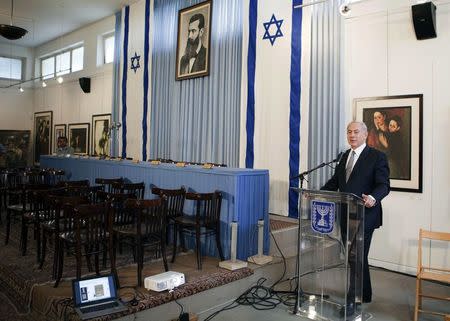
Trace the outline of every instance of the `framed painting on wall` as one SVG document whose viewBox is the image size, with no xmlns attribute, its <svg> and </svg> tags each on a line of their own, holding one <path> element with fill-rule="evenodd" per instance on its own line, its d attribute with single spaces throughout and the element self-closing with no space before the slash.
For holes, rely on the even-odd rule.
<svg viewBox="0 0 450 321">
<path fill-rule="evenodd" d="M 391 190 L 422 193 L 422 118 L 423 94 L 412 95 L 362 98 L 355 99 L 354 102 L 355 111 L 357 120 L 362 121 L 367 125 L 368 129 L 367 145 L 383 152 L 387 155 L 390 171 Z"/>
<path fill-rule="evenodd" d="M 177 41 L 176 64 L 176 80 L 180 80 L 209 75 L 210 65 L 209 59 L 210 55 L 211 16 L 212 5 L 210 0 L 208 0 L 187 8 L 182 9 L 178 13 L 178 26 Z"/>
<path fill-rule="evenodd" d="M 0 130 L 0 168 L 8 168 L 25 167 L 28 165 L 28 161 L 30 142 L 31 135 L 30 130 Z"/>
<path fill-rule="evenodd" d="M 87 155 L 89 152 L 89 141 L 90 135 L 89 137 L 90 123 L 75 123 L 68 125 L 68 138 L 69 144 L 74 150 L 74 154 L 80 154 Z"/>
<path fill-rule="evenodd" d="M 93 130 L 92 139 L 92 154 L 98 156 L 110 156 L 110 134 L 111 114 L 101 114 L 97 115 L 92 115 L 92 132 Z"/>
<path fill-rule="evenodd" d="M 46 111 L 42 112 L 36 112 L 34 115 L 34 162 L 37 166 L 39 164 L 39 160 L 41 155 L 48 155 L 51 153 L 52 127 L 52 119 L 53 115 L 52 111 Z"/>
<path fill-rule="evenodd" d="M 54 125 L 53 138 L 53 152 L 54 154 L 57 150 L 58 146 L 57 147 L 58 138 L 61 137 L 66 137 L 66 124 L 56 124 Z"/>
</svg>

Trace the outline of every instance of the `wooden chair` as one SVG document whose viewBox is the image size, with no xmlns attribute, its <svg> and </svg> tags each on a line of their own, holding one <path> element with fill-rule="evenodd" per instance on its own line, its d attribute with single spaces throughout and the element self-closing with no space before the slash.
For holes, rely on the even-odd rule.
<svg viewBox="0 0 450 321">
<path fill-rule="evenodd" d="M 165 271 L 168 271 L 168 267 L 166 255 L 165 240 L 165 209 L 166 201 L 164 197 L 159 199 L 147 200 L 143 200 L 129 199 L 125 201 L 125 210 L 134 215 L 134 220 L 132 224 L 116 226 L 113 227 L 113 252 L 112 269 L 117 278 L 117 272 L 115 268 L 116 246 L 117 242 L 124 242 L 130 244 L 136 251 L 135 255 L 137 263 L 137 278 L 138 286 L 142 286 L 142 275 L 144 256 L 144 249 L 148 248 L 157 254 L 160 249 Z"/>
<path fill-rule="evenodd" d="M 53 218 L 41 224 L 42 241 L 41 248 L 41 255 L 39 268 L 42 269 L 45 260 L 47 239 L 53 236 L 54 252 L 52 277 L 56 279 L 57 275 L 59 244 L 59 237 L 61 233 L 73 231 L 74 227 L 73 210 L 74 207 L 81 204 L 88 204 L 89 200 L 85 197 L 74 196 L 61 196 L 52 196 L 50 200 L 54 203 L 50 206 L 54 208 L 53 214 L 54 214 Z"/>
<path fill-rule="evenodd" d="M 109 237 L 111 234 L 111 223 L 109 219 L 109 203 L 99 203 L 95 204 L 89 204 L 79 205 L 74 208 L 73 217 L 74 229 L 59 234 L 58 258 L 57 277 L 54 287 L 57 287 L 62 277 L 64 262 L 64 249 L 73 249 L 76 260 L 76 280 L 81 278 L 81 261 L 82 255 L 86 257 L 88 268 L 92 269 L 90 258 L 93 254 L 95 258 L 95 271 L 98 276 L 100 272 L 99 267 L 99 254 L 103 253 L 103 267 L 106 263 L 106 254 L 109 242 Z"/>
<path fill-rule="evenodd" d="M 11 225 L 11 221 L 17 217 L 21 217 L 26 213 L 31 211 L 32 207 L 32 195 L 33 191 L 49 189 L 49 186 L 45 184 L 22 184 L 19 188 L 9 191 L 9 196 L 8 205 L 6 209 L 6 228 L 5 245 L 7 245 L 9 241 Z"/>
<path fill-rule="evenodd" d="M 182 216 L 183 212 L 184 204 L 186 196 L 186 191 L 183 185 L 180 189 L 164 189 L 156 187 L 151 188 L 152 194 L 160 196 L 160 197 L 165 196 L 167 200 L 166 221 L 166 244 L 168 244 L 169 238 L 169 232 L 171 225 L 173 228 L 174 220 L 177 217 Z"/>
<path fill-rule="evenodd" d="M 207 236 L 215 234 L 216 244 L 221 260 L 225 260 L 224 259 L 220 238 L 220 217 L 222 194 L 218 190 L 213 193 L 186 193 L 186 200 L 191 200 L 195 202 L 195 215 L 184 215 L 174 218 L 174 237 L 172 263 L 175 261 L 177 241 L 177 234 L 180 233 L 180 239 L 181 247 L 185 249 L 183 233 L 188 233 L 195 236 L 196 244 L 197 265 L 199 270 L 202 268 L 201 257 L 201 246 L 200 239 L 201 235 Z"/>
<path fill-rule="evenodd" d="M 95 181 L 96 184 L 101 185 L 103 186 L 105 191 L 109 193 L 113 192 L 113 188 L 112 188 L 114 184 L 123 184 L 124 182 L 123 178 L 96 178 Z"/>
<path fill-rule="evenodd" d="M 444 318 L 447 317 L 445 313 L 427 310 L 422 310 L 422 297 L 433 299 L 449 301 L 450 303 L 450 297 L 446 297 L 432 294 L 424 294 L 422 290 L 422 280 L 439 282 L 440 283 L 450 285 L 450 269 L 441 267 L 431 266 L 431 259 L 423 260 L 422 255 L 422 243 L 426 240 L 430 240 L 430 249 L 435 244 L 439 242 L 450 242 L 450 233 L 440 232 L 434 232 L 420 229 L 419 233 L 418 254 L 417 276 L 416 283 L 416 291 L 414 321 L 417 321 L 419 313 L 438 315 Z M 444 247 L 448 247 L 447 243 Z"/>
<path fill-rule="evenodd" d="M 117 194 L 123 194 L 134 195 L 134 197 L 129 198 L 142 199 L 144 198 L 145 190 L 145 185 L 144 181 L 139 183 L 116 183 L 112 184 L 112 193 Z"/>
<path fill-rule="evenodd" d="M 28 227 L 33 224 L 34 230 L 34 234 L 36 242 L 36 249 L 37 261 L 39 262 L 41 255 L 40 251 L 41 249 L 40 232 L 41 224 L 48 221 L 54 220 L 54 209 L 51 205 L 50 195 L 64 195 L 65 189 L 61 188 L 58 189 L 54 189 L 32 190 L 30 196 L 30 204 L 31 202 L 30 210 L 22 214 L 21 243 L 21 252 L 23 256 L 26 255 L 28 239 Z"/>
</svg>

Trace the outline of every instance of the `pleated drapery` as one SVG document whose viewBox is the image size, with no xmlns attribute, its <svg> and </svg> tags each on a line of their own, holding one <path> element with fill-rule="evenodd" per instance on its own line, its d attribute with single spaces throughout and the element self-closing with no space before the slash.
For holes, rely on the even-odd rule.
<svg viewBox="0 0 450 321">
<path fill-rule="evenodd" d="M 341 59 L 342 55 L 341 42 L 342 17 L 339 12 L 339 7 L 344 0 L 326 2 L 326 4 L 312 6 L 311 27 L 311 56 L 310 91 L 308 167 L 312 168 L 322 163 L 335 159 L 341 149 L 345 146 L 345 118 L 343 102 L 341 95 L 342 90 L 341 71 Z M 308 188 L 320 188 L 331 176 L 334 170 L 330 165 L 308 175 Z"/>
<path fill-rule="evenodd" d="M 183 161 L 224 163 L 230 166 L 238 167 L 239 149 L 239 119 L 242 49 L 242 17 L 240 0 L 212 0 L 211 34 L 210 53 L 210 76 L 180 81 L 175 80 L 178 15 L 179 10 L 193 5 L 202 1 L 168 0 L 154 0 L 154 32 L 152 62 L 152 98 L 150 144 L 150 158 L 167 158 Z"/>
</svg>

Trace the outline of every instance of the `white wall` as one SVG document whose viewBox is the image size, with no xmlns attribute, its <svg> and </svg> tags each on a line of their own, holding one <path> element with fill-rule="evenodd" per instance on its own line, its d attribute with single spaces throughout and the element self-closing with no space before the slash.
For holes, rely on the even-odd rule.
<svg viewBox="0 0 450 321">
<path fill-rule="evenodd" d="M 88 123 L 92 123 L 92 115 L 99 114 L 111 113 L 112 107 L 112 64 L 104 65 L 97 65 L 99 59 L 97 59 L 98 51 L 98 42 L 103 34 L 113 31 L 115 26 L 115 17 L 111 16 L 75 31 L 62 37 L 49 42 L 35 49 L 35 57 L 36 74 L 39 75 L 40 71 L 40 58 L 54 52 L 60 48 L 64 48 L 73 44 L 83 42 L 84 46 L 84 67 L 81 71 L 69 74 L 64 76 L 64 83 L 58 84 L 54 79 L 48 81 L 48 86 L 43 88 L 37 82 L 34 97 L 34 112 L 53 110 L 53 124 Z M 91 93 L 83 93 L 77 80 L 81 77 L 91 77 Z M 90 134 L 92 137 L 92 126 Z"/>
<path fill-rule="evenodd" d="M 370 252 L 370 264 L 404 272 L 414 274 L 417 262 L 417 242 L 419 228 L 450 232 L 450 151 L 448 126 L 450 119 L 450 1 L 436 1 L 437 39 L 416 41 L 411 15 L 411 2 L 407 0 L 379 0 L 353 4 L 351 14 L 345 21 L 345 95 L 347 120 L 351 119 L 353 114 L 352 103 L 353 98 L 364 97 L 415 94 L 423 94 L 424 99 L 423 112 L 423 193 L 392 192 L 383 202 L 384 215 L 382 228 L 375 233 Z M 432 260 L 448 268 L 450 264 L 450 246 L 439 245 L 431 251 Z"/>
</svg>

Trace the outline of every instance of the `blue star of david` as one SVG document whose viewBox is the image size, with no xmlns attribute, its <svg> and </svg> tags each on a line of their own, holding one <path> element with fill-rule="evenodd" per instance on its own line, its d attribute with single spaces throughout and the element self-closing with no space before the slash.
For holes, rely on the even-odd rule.
<svg viewBox="0 0 450 321">
<path fill-rule="evenodd" d="M 272 16 L 269 22 L 265 22 L 263 23 L 265 30 L 265 32 L 263 36 L 263 40 L 265 39 L 269 39 L 269 42 L 270 40 L 272 46 L 274 45 L 276 38 L 281 37 L 283 37 L 283 34 L 281 30 L 281 26 L 283 22 L 283 19 L 277 20 L 274 14 L 272 14 Z M 271 25 L 275 25 L 277 29 L 274 35 L 270 35 L 270 29 Z"/>
<path fill-rule="evenodd" d="M 139 61 L 140 59 L 140 55 L 139 57 L 135 51 L 135 53 L 133 57 L 131 57 L 131 68 L 136 74 L 137 69 L 140 68 L 140 65 Z"/>
</svg>

